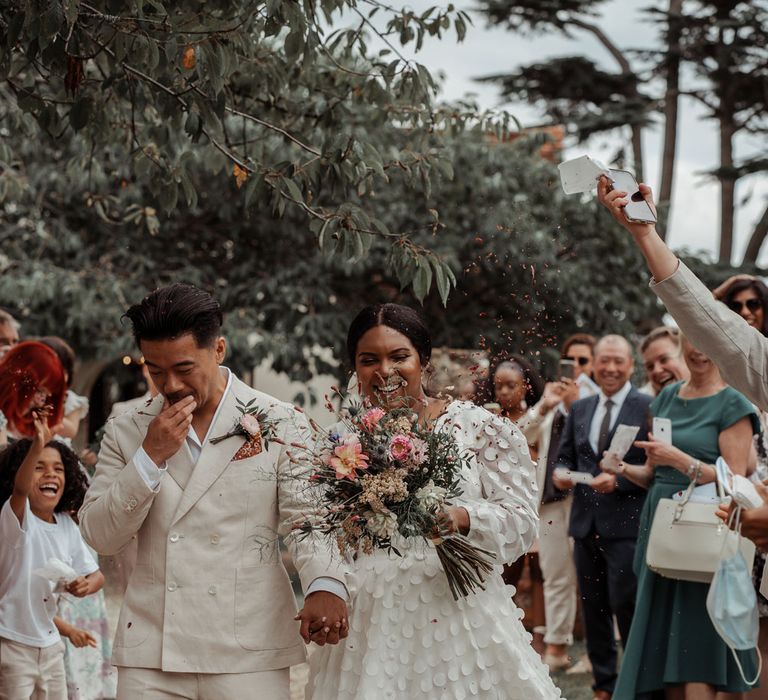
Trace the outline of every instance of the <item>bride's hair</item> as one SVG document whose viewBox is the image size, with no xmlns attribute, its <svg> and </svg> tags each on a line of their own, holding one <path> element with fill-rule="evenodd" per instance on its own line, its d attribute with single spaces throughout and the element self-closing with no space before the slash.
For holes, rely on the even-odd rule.
<svg viewBox="0 0 768 700">
<path fill-rule="evenodd" d="M 350 362 L 354 369 L 359 340 L 369 330 L 374 327 L 383 325 L 393 329 L 407 337 L 418 353 L 422 366 L 426 366 L 431 357 L 432 349 L 432 340 L 428 329 L 423 319 L 419 313 L 410 307 L 392 303 L 387 303 L 368 306 L 361 310 L 350 325 L 347 338 L 347 350 Z"/>
</svg>

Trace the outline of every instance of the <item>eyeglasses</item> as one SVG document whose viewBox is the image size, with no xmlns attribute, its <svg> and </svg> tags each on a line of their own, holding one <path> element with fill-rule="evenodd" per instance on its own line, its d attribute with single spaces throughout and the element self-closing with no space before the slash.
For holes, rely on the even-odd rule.
<svg viewBox="0 0 768 700">
<path fill-rule="evenodd" d="M 582 357 L 572 357 L 568 356 L 564 358 L 573 362 L 581 366 L 586 366 L 590 362 L 590 358 Z"/>
<path fill-rule="evenodd" d="M 751 298 L 744 302 L 736 301 L 732 301 L 727 304 L 730 309 L 737 313 L 741 313 L 744 306 L 751 312 L 753 313 L 762 308 L 762 304 L 760 300 L 756 298 Z"/>
</svg>

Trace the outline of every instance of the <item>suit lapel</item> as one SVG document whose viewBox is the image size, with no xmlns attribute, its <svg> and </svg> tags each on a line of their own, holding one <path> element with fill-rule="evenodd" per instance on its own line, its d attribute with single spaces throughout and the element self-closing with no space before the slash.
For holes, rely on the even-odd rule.
<svg viewBox="0 0 768 700">
<path fill-rule="evenodd" d="M 581 433 L 583 436 L 583 440 L 585 447 L 593 457 L 596 457 L 595 453 L 591 445 L 590 438 L 591 427 L 594 416 L 599 404 L 599 395 L 594 395 L 585 401 L 583 416 L 583 430 Z"/>
<path fill-rule="evenodd" d="M 185 440 L 180 450 L 168 460 L 166 464 L 168 473 L 183 491 L 186 487 L 189 480 L 195 468 L 192 454 L 187 441 Z"/>
<path fill-rule="evenodd" d="M 192 470 L 184 489 L 184 493 L 174 515 L 173 522 L 180 520 L 197 502 L 226 469 L 245 440 L 243 436 L 234 436 L 212 445 L 209 440 L 204 443 L 199 460 Z M 211 438 L 225 434 L 231 430 L 241 415 L 236 402 L 239 393 L 243 394 L 242 387 L 246 387 L 248 393 L 252 390 L 233 377 L 232 386 L 223 399 L 224 403 L 209 431 Z M 249 397 L 247 393 L 239 397 L 243 399 Z"/>
<path fill-rule="evenodd" d="M 610 445 L 612 439 L 618 426 L 622 424 L 631 424 L 631 415 L 634 409 L 635 396 L 634 395 L 635 391 L 633 387 L 626 397 L 618 416 L 609 434 L 608 444 Z"/>
</svg>

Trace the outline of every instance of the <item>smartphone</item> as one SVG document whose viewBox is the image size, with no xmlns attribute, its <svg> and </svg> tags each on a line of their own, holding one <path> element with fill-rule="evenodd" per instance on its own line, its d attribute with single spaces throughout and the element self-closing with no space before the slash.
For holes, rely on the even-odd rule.
<svg viewBox="0 0 768 700">
<path fill-rule="evenodd" d="M 653 435 L 656 440 L 670 445 L 672 444 L 672 427 L 670 419 L 658 417 L 653 417 L 652 431 Z"/>
<path fill-rule="evenodd" d="M 483 407 L 490 412 L 497 415 L 501 414 L 501 405 L 495 402 L 491 402 L 490 403 L 486 403 Z"/>
<path fill-rule="evenodd" d="M 657 219 L 650 207 L 640 193 L 638 184 L 634 176 L 631 172 L 624 170 L 609 169 L 607 173 L 613 184 L 613 188 L 628 192 L 628 202 L 624 210 L 628 220 L 632 222 L 643 223 L 656 223 Z"/>
<path fill-rule="evenodd" d="M 559 361 L 559 374 L 558 376 L 562 379 L 569 379 L 573 380 L 575 377 L 575 368 L 576 366 L 573 360 L 564 358 Z"/>
</svg>

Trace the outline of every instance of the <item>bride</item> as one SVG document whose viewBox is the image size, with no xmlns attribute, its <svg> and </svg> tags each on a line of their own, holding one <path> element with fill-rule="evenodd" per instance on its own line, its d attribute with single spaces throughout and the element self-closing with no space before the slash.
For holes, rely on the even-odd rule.
<svg viewBox="0 0 768 700">
<path fill-rule="evenodd" d="M 443 513 L 448 528 L 466 535 L 473 543 L 496 554 L 496 570 L 487 577 L 486 589 L 455 601 L 434 548 L 419 539 L 397 541 L 401 557 L 379 550 L 370 555 L 360 554 L 354 562 L 355 589 L 351 603 L 348 637 L 337 645 L 318 647 L 310 658 L 310 677 L 306 693 L 308 700 L 448 699 L 547 700 L 560 697 L 521 622 L 522 613 L 511 600 L 511 590 L 501 580 L 502 564 L 516 561 L 533 544 L 537 528 L 535 471 L 523 436 L 513 424 L 467 402 L 444 401 L 427 396 L 422 387 L 422 372 L 431 356 L 431 337 L 420 316 L 413 310 L 393 303 L 364 308 L 349 326 L 347 352 L 356 370 L 361 393 L 373 403 L 388 409 L 409 406 L 436 429 L 453 431 L 460 447 L 470 455 L 469 467 L 462 476 L 463 495 Z"/>
</svg>

